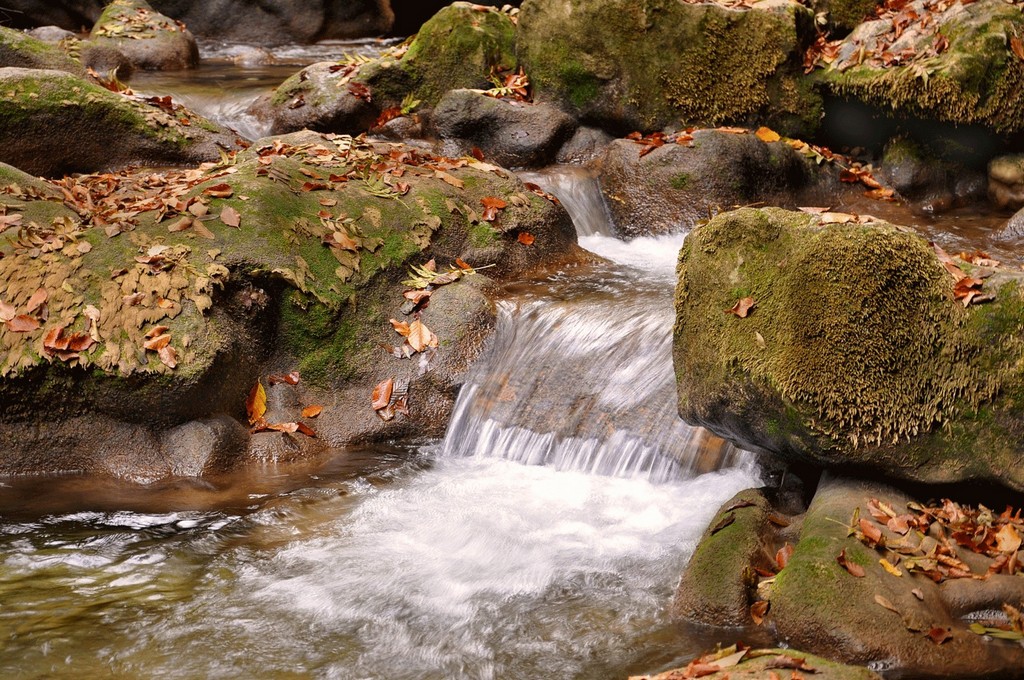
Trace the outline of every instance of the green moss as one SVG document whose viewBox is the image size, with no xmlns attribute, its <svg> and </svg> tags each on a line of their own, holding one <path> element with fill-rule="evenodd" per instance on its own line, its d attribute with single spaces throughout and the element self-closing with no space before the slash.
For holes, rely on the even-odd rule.
<svg viewBox="0 0 1024 680">
<path fill-rule="evenodd" d="M 469 229 L 469 242 L 475 247 L 485 247 L 492 246 L 500 242 L 500 234 L 492 227 L 488 224 L 483 222 L 478 222 L 471 225 Z"/>
<path fill-rule="evenodd" d="M 692 180 L 690 174 L 685 172 L 674 175 L 670 180 L 670 185 L 673 189 L 682 191 L 688 188 Z"/>
</svg>

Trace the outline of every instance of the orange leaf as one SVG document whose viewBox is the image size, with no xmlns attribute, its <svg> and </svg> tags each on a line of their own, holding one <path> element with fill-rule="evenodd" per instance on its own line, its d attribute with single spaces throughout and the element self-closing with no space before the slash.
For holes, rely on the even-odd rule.
<svg viewBox="0 0 1024 680">
<path fill-rule="evenodd" d="M 153 338 L 157 336 L 162 335 L 169 330 L 168 326 L 160 325 L 154 327 L 148 331 L 145 335 L 146 338 Z"/>
<path fill-rule="evenodd" d="M 426 290 L 410 290 L 403 293 L 404 298 L 418 305 L 424 300 L 429 298 L 432 294 L 432 291 Z"/>
<path fill-rule="evenodd" d="M 412 348 L 417 352 L 421 352 L 430 347 L 436 347 L 438 343 L 437 337 L 418 319 L 412 322 L 409 326 L 409 332 L 407 340 Z"/>
<path fill-rule="evenodd" d="M 315 418 L 321 414 L 323 407 L 319 405 L 311 405 L 302 409 L 302 417 L 307 418 Z"/>
<path fill-rule="evenodd" d="M 752 604 L 750 608 L 750 613 L 755 625 L 761 625 L 770 607 L 770 603 L 767 601 L 761 600 Z"/>
<path fill-rule="evenodd" d="M 297 385 L 300 381 L 300 375 L 298 371 L 293 371 L 287 374 L 276 374 L 268 376 L 268 382 L 271 386 L 282 383 L 290 385 Z"/>
<path fill-rule="evenodd" d="M 864 577 L 866 572 L 863 567 L 849 560 L 846 554 L 845 547 L 837 557 L 837 563 L 849 572 L 849 573 L 855 577 L 860 578 Z"/>
<path fill-rule="evenodd" d="M 9 321 L 17 315 L 17 311 L 14 306 L 0 300 L 0 321 Z"/>
<path fill-rule="evenodd" d="M 784 569 L 788 563 L 794 551 L 794 547 L 788 541 L 783 547 L 778 550 L 775 559 L 780 569 Z"/>
<path fill-rule="evenodd" d="M 17 315 L 12 319 L 8 320 L 6 324 L 9 331 L 18 333 L 35 331 L 40 327 L 40 323 L 37 318 L 26 315 Z"/>
<path fill-rule="evenodd" d="M 388 406 L 390 402 L 394 386 L 394 378 L 389 378 L 376 385 L 372 394 L 372 408 L 376 411 L 382 410 Z"/>
<path fill-rule="evenodd" d="M 867 518 L 860 518 L 859 525 L 867 543 L 872 546 L 877 546 L 884 543 L 883 536 L 880 529 Z"/>
<path fill-rule="evenodd" d="M 953 636 L 949 628 L 934 627 L 928 631 L 927 636 L 935 645 L 940 645 L 950 640 Z"/>
<path fill-rule="evenodd" d="M 240 215 L 236 209 L 229 205 L 223 207 L 219 218 L 221 222 L 230 227 L 239 228 L 240 226 Z"/>
<path fill-rule="evenodd" d="M 1016 57 L 1024 62 L 1024 44 L 1018 36 L 1014 36 L 1010 38 L 1010 44 L 1011 50 Z"/>
<path fill-rule="evenodd" d="M 463 270 L 471 270 L 474 268 L 460 258 L 456 258 L 455 261 L 456 266 Z"/>
<path fill-rule="evenodd" d="M 390 322 L 397 333 L 404 337 L 409 337 L 410 331 L 410 325 L 406 322 L 401 322 L 394 319 L 390 319 Z"/>
<path fill-rule="evenodd" d="M 484 220 L 489 222 L 494 221 L 497 217 L 499 210 L 506 208 L 508 204 L 503 200 L 497 197 L 487 196 L 480 200 L 484 207 L 483 218 Z"/>
<path fill-rule="evenodd" d="M 233 188 L 226 183 L 220 183 L 218 184 L 205 188 L 202 194 L 216 198 L 227 198 L 233 196 Z"/>
<path fill-rule="evenodd" d="M 522 245 L 531 246 L 535 241 L 535 237 L 531 233 L 527 232 L 519 232 L 517 239 Z"/>
<path fill-rule="evenodd" d="M 163 334 L 152 338 L 144 342 L 144 348 L 153 351 L 158 351 L 168 346 L 171 339 L 171 334 Z"/>
<path fill-rule="evenodd" d="M 168 345 L 163 347 L 158 350 L 158 355 L 162 363 L 172 369 L 176 368 L 177 362 L 177 355 L 176 351 L 173 347 Z"/>
<path fill-rule="evenodd" d="M 304 423 L 297 423 L 297 430 L 301 433 L 314 439 L 317 436 L 315 431 L 310 427 Z"/>
<path fill-rule="evenodd" d="M 746 297 L 739 300 L 733 307 L 728 310 L 725 310 L 725 313 L 734 315 L 740 318 L 746 318 L 756 306 L 755 301 L 750 297 Z"/>
<path fill-rule="evenodd" d="M 755 135 L 763 142 L 768 143 L 780 141 L 781 138 L 779 134 L 767 127 L 760 127 L 755 131 Z"/>
<path fill-rule="evenodd" d="M 254 425 L 262 419 L 267 409 L 267 396 L 261 382 L 257 381 L 256 385 L 252 389 L 246 401 L 246 408 L 250 425 Z"/>
</svg>

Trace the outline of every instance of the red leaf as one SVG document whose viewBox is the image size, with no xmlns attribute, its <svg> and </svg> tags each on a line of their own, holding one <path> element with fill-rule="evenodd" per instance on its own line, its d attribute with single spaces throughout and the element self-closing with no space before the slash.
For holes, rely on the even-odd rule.
<svg viewBox="0 0 1024 680">
<path fill-rule="evenodd" d="M 852 562 L 848 559 L 844 548 L 837 557 L 838 564 L 848 571 L 852 576 L 859 578 L 863 578 L 866 572 L 862 566 Z"/>
<path fill-rule="evenodd" d="M 522 245 L 531 246 L 535 241 L 535 237 L 531 233 L 527 232 L 519 232 L 517 239 Z"/>
<path fill-rule="evenodd" d="M 740 318 L 746 318 L 757 305 L 752 297 L 746 297 L 739 300 L 733 307 L 728 310 L 725 310 L 725 313 L 734 315 Z"/>
<path fill-rule="evenodd" d="M 216 198 L 227 198 L 233 196 L 233 188 L 226 183 L 220 183 L 208 187 L 203 190 L 203 194 L 209 196 Z"/>
<path fill-rule="evenodd" d="M 935 645 L 940 645 L 953 638 L 952 631 L 948 628 L 934 627 L 928 631 L 927 636 Z"/>
</svg>

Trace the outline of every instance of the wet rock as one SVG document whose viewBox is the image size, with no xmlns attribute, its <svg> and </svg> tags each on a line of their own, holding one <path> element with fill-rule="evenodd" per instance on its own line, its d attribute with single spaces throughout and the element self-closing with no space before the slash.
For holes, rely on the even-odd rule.
<svg viewBox="0 0 1024 680">
<path fill-rule="evenodd" d="M 438 137 L 444 142 L 448 155 L 467 155 L 477 146 L 490 161 L 505 167 L 535 167 L 550 164 L 561 146 L 565 143 L 576 129 L 576 120 L 552 106 L 491 97 L 477 91 L 461 89 L 449 91 L 439 102 L 432 115 L 432 121 Z"/>
<path fill-rule="evenodd" d="M 376 144 L 308 132 L 260 141 L 238 156 L 192 170 L 134 172 L 64 180 L 78 198 L 72 211 L 60 186 L 0 165 L 0 200 L 9 224 L 17 224 L 25 236 L 0 245 L 0 313 L 26 317 L 0 327 L 3 352 L 0 385 L 1 473 L 73 469 L 110 474 L 106 442 L 90 439 L 115 431 L 153 441 L 150 463 L 124 452 L 113 472 L 147 479 L 221 469 L 248 461 L 289 460 L 353 442 L 441 435 L 464 370 L 482 348 L 495 320 L 489 281 L 520 277 L 533 268 L 582 258 L 569 217 L 562 208 L 526 190 L 514 176 L 492 166 L 442 159 L 404 145 Z M 403 359 L 403 340 L 388 319 L 416 320 L 402 312 L 409 267 L 433 259 L 442 273 L 458 258 L 489 269 L 437 288 L 419 318 L 437 338 L 436 346 Z M 247 426 L 246 399 L 259 379 L 271 397 L 266 415 L 281 431 L 257 432 L 240 458 L 230 458 L 231 433 L 203 432 L 224 414 Z M 394 417 L 382 420 L 370 405 L 374 386 L 387 378 L 407 387 L 406 415 L 395 391 Z M 495 224 L 482 221 L 482 197 L 498 196 L 508 204 Z M 171 444 L 182 431 L 208 442 L 190 459 Z M 269 385 L 269 375 L 296 372 L 302 377 L 295 386 Z M 75 422 L 74 457 L 65 456 L 59 443 Z M 100 197 L 117 191 L 117 209 Z M 81 426 L 93 420 L 110 424 L 94 430 Z M 321 406 L 320 414 L 304 415 L 309 406 Z M 200 425 L 166 434 L 195 420 Z"/>
<path fill-rule="evenodd" d="M 953 3 L 936 13 L 925 0 L 915 0 L 902 9 L 899 17 L 887 16 L 860 24 L 840 45 L 837 58 L 818 76 L 830 94 L 862 102 L 899 115 L 963 124 L 979 123 L 1001 133 L 1024 130 L 1024 90 L 1020 86 L 1024 65 L 1011 51 L 1007 37 L 1024 31 L 1024 18 L 1018 8 L 999 0 L 982 0 L 969 4 Z M 905 27 L 893 42 L 891 29 L 894 21 L 901 21 Z"/>
<path fill-rule="evenodd" d="M 715 4 L 691 4 L 661 0 L 653 3 L 633 0 L 526 0 L 519 13 L 518 55 L 531 79 L 537 101 L 554 103 L 573 113 L 581 121 L 621 133 L 637 130 L 656 130 L 673 123 L 716 125 L 757 121 L 792 136 L 816 129 L 821 111 L 821 100 L 801 81 L 802 31 L 812 23 L 811 11 L 794 3 L 754 2 L 755 9 L 728 9 Z"/>
<path fill-rule="evenodd" d="M 0 91 L 6 93 L 0 101 L 0 160 L 33 174 L 56 176 L 66 173 L 113 169 L 136 163 L 168 164 L 195 163 L 220 158 L 219 148 L 233 148 L 235 136 L 179 106 L 170 111 L 141 97 L 118 94 L 61 71 L 0 68 Z"/>
<path fill-rule="evenodd" d="M 241 459 L 249 444 L 249 431 L 240 422 L 226 415 L 221 415 L 212 418 L 193 420 L 168 430 L 159 437 L 172 475 L 198 477 L 205 473 L 223 471 L 233 466 Z"/>
<path fill-rule="evenodd" d="M 448 90 L 462 88 L 490 88 L 492 72 L 512 71 L 517 65 L 515 53 L 515 26 L 507 14 L 493 9 L 478 9 L 468 3 L 457 2 L 439 12 L 426 23 L 407 47 L 393 48 L 376 60 L 314 64 L 285 81 L 271 96 L 255 104 L 252 112 L 260 119 L 270 121 L 276 132 L 296 130 L 303 126 L 322 131 L 351 132 L 368 130 L 382 111 L 392 107 L 404 109 L 432 108 Z"/>
<path fill-rule="evenodd" d="M 19 68 L 59 70 L 78 75 L 85 75 L 85 70 L 80 62 L 70 56 L 61 46 L 48 43 L 19 31 L 0 26 L 0 67 L 15 67 Z"/>
<path fill-rule="evenodd" d="M 829 181 L 827 174 L 783 142 L 765 143 L 752 134 L 734 134 L 710 130 L 695 131 L 691 146 L 669 143 L 641 157 L 642 145 L 623 139 L 612 142 L 595 162 L 604 195 L 617 231 L 627 237 L 671 233 L 688 229 L 713 212 L 733 206 L 766 201 L 792 205 L 797 199 L 795 193 Z"/>
<path fill-rule="evenodd" d="M 5 0 L 4 24 L 16 28 L 31 28 L 47 26 L 55 26 L 75 32 L 86 32 L 101 14 L 106 3 L 105 0 L 63 0 L 56 2 L 49 0 Z"/>
<path fill-rule="evenodd" d="M 989 163 L 988 172 L 988 188 L 989 196 L 996 206 L 1002 209 L 1008 208 L 1017 209 L 1024 207 L 1024 155 L 1018 154 L 1012 154 L 995 158 Z"/>
<path fill-rule="evenodd" d="M 78 41 L 77 48 L 79 58 L 83 66 L 94 71 L 109 80 L 115 78 L 119 80 L 131 78 L 136 69 L 135 65 L 129 57 L 112 45 L 103 42 L 85 41 Z"/>
<path fill-rule="evenodd" d="M 905 512 L 910 497 L 884 485 L 827 477 L 822 483 L 802 525 L 800 540 L 786 568 L 779 573 L 769 591 L 771 606 L 768 620 L 783 640 L 799 648 L 828 654 L 849 662 L 883 665 L 895 673 L 913 673 L 916 677 L 957 678 L 995 677 L 1024 678 L 1024 648 L 1012 642 L 985 639 L 969 630 L 963 610 L 998 608 L 1004 601 L 1018 603 L 1024 598 L 1024 578 L 1010 576 L 1010 588 L 992 587 L 984 581 L 956 578 L 937 583 L 930 578 L 901 568 L 902 577 L 894 577 L 879 563 L 882 556 L 896 562 L 895 553 L 872 550 L 852 535 L 847 525 L 856 510 L 871 523 L 866 504 L 874 497 L 889 504 L 898 513 Z M 836 558 L 843 550 L 848 560 L 864 569 L 865 577 L 856 578 L 839 565 Z M 938 645 L 927 636 L 934 627 L 949 632 L 950 637 Z M 904 538 L 882 526 L 883 537 L 894 546 Z M 966 605 L 958 592 L 966 588 L 979 595 Z M 984 563 L 971 571 L 986 572 Z M 960 548 L 961 557 L 966 558 L 969 551 Z"/>
<path fill-rule="evenodd" d="M 984 172 L 957 163 L 944 160 L 933 155 L 926 149 L 911 141 L 898 138 L 887 145 L 882 161 L 882 176 L 886 183 L 905 199 L 914 203 L 919 211 L 927 213 L 937 213 L 978 202 L 983 199 L 986 185 Z"/>
<path fill-rule="evenodd" d="M 600 156 L 614 139 L 611 135 L 597 128 L 583 126 L 578 128 L 572 137 L 559 151 L 556 159 L 558 163 L 570 163 L 579 164 L 588 163 Z"/>
<path fill-rule="evenodd" d="M 1019 490 L 1024 488 L 1021 416 L 1015 395 L 1022 386 L 1021 358 L 1024 347 L 1014 331 L 1024 320 L 1020 275 L 1007 270 L 969 267 L 974 277 L 991 275 L 977 292 L 995 296 L 992 302 L 967 306 L 954 297 L 954 280 L 926 241 L 908 230 L 883 223 L 830 223 L 832 219 L 776 209 L 744 209 L 720 215 L 693 231 L 681 251 L 674 346 L 680 413 L 688 423 L 704 426 L 744 448 L 841 469 L 870 469 L 877 473 L 929 483 L 987 480 Z M 727 312 L 748 296 L 755 306 L 745 319 Z"/>
<path fill-rule="evenodd" d="M 1010 242 L 1014 242 L 1024 240 L 1024 208 L 1013 215 L 995 236 L 995 240 Z"/>
<path fill-rule="evenodd" d="M 199 55 L 195 39 L 183 24 L 157 12 L 143 0 L 113 0 L 106 8 L 91 30 L 90 39 L 94 44 L 109 46 L 124 54 L 136 69 L 149 70 L 178 70 L 192 68 L 198 65 Z"/>
</svg>

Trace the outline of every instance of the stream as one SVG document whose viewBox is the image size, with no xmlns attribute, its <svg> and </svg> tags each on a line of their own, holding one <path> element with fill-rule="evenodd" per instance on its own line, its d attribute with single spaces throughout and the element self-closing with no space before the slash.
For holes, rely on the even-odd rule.
<svg viewBox="0 0 1024 680">
<path fill-rule="evenodd" d="M 672 301 L 676 259 L 684 234 L 622 241 L 613 236 L 595 179 L 580 168 L 559 167 L 523 175 L 560 197 L 575 221 L 582 245 L 607 261 L 578 270 L 511 285 L 502 303 L 493 345 L 472 370 L 444 439 L 421 446 L 345 450 L 328 461 L 245 471 L 213 479 L 176 481 L 140 488 L 73 476 L 0 479 L 0 678 L 340 678 L 439 679 L 616 678 L 671 667 L 702 651 L 707 642 L 669 624 L 667 612 L 676 583 L 701 534 L 720 505 L 733 494 L 761 482 L 752 456 L 678 420 L 671 357 Z M 139 92 L 168 94 L 252 139 L 264 133 L 244 112 L 254 98 L 313 60 L 380 51 L 381 43 L 363 41 L 277 51 L 271 64 L 240 65 L 233 46 L 205 46 L 203 67 L 191 74 L 142 74 L 130 84 Z"/>
</svg>

